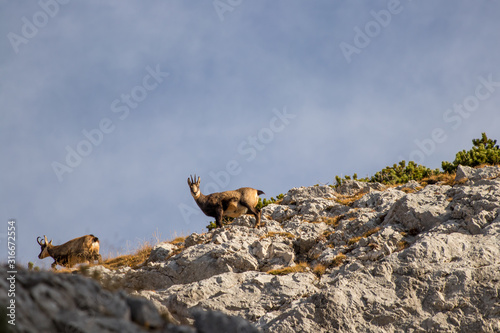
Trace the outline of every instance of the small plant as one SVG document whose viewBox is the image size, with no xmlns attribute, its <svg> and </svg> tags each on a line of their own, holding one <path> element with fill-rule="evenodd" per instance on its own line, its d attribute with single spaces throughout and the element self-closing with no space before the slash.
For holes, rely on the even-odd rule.
<svg viewBox="0 0 500 333">
<path fill-rule="evenodd" d="M 322 264 L 316 264 L 313 269 L 312 271 L 319 279 L 326 271 L 326 267 Z"/>
<path fill-rule="evenodd" d="M 270 204 L 280 203 L 284 196 L 284 194 L 280 194 L 276 196 L 276 200 L 273 196 L 269 200 L 265 198 L 263 199 L 259 198 L 258 204 L 257 204 L 256 208 L 261 209 L 265 207 Z"/>
<path fill-rule="evenodd" d="M 438 183 L 442 183 L 444 185 L 448 185 L 453 186 L 455 183 L 455 173 L 448 173 L 444 172 L 444 173 L 435 174 L 428 177 L 423 178 L 420 183 L 422 184 L 422 186 L 430 185 Z"/>
<path fill-rule="evenodd" d="M 206 227 L 208 230 L 209 231 L 210 231 L 217 228 L 215 221 L 211 221 Z"/>
<path fill-rule="evenodd" d="M 338 267 L 342 265 L 346 258 L 345 254 L 344 254 L 341 253 L 336 256 L 335 257 L 332 261 L 332 266 L 334 267 Z"/>
<path fill-rule="evenodd" d="M 340 195 L 339 196 L 335 201 L 340 204 L 350 206 L 356 201 L 363 197 L 368 192 L 360 191 L 359 192 L 355 194 L 350 196 L 346 196 Z"/>
<path fill-rule="evenodd" d="M 300 262 L 300 263 L 294 266 L 286 267 L 280 269 L 276 269 L 268 271 L 267 273 L 273 275 L 286 275 L 292 273 L 299 273 L 308 271 L 310 269 L 308 264 L 304 262 Z"/>
<path fill-rule="evenodd" d="M 473 167 L 485 164 L 495 165 L 500 164 L 500 148 L 497 144 L 496 146 L 497 140 L 488 139 L 486 133 L 482 133 L 482 137 L 479 139 L 472 139 L 473 147 L 468 151 L 464 150 L 457 153 L 453 162 L 442 161 L 442 169 L 449 174 L 455 172 L 459 165 L 461 165 Z"/>
<path fill-rule="evenodd" d="M 419 181 L 424 178 L 441 173 L 438 169 L 433 170 L 424 166 L 416 164 L 415 162 L 411 161 L 406 166 L 406 161 L 402 160 L 397 164 L 395 164 L 391 167 L 388 166 L 382 170 L 376 173 L 370 180 L 372 182 L 378 182 L 384 184 L 391 185 L 400 184 L 404 184 L 411 180 Z"/>
<path fill-rule="evenodd" d="M 348 245 L 353 245 L 360 241 L 363 238 L 360 236 L 356 237 L 354 237 L 349 239 L 348 241 Z"/>
<path fill-rule="evenodd" d="M 336 177 L 335 175 L 335 185 L 332 187 L 338 187 L 344 184 L 346 183 L 344 182 L 351 180 L 351 179 L 357 181 L 368 182 L 371 180 L 368 178 L 359 178 L 358 180 L 358 177 L 356 173 L 354 173 L 352 177 L 347 175 L 342 178 L 337 175 Z"/>
<path fill-rule="evenodd" d="M 231 223 L 234 219 L 234 218 L 226 216 L 224 216 L 221 222 L 222 222 L 223 225 L 227 225 Z M 213 230 L 217 228 L 216 222 L 215 221 L 211 221 L 206 227 L 208 231 L 209 231 Z"/>
<path fill-rule="evenodd" d="M 333 217 L 327 218 L 323 221 L 328 225 L 330 225 L 336 228 L 339 225 L 340 221 L 341 220 L 346 216 L 342 214 L 340 215 L 335 216 Z"/>
<path fill-rule="evenodd" d="M 289 232 L 268 232 L 268 233 L 260 237 L 260 241 L 261 240 L 265 238 L 284 237 L 289 239 L 293 239 L 297 237 Z"/>
<path fill-rule="evenodd" d="M 401 188 L 400 190 L 407 194 L 415 193 L 416 192 L 424 188 L 420 186 L 416 188 L 406 187 Z"/>
<path fill-rule="evenodd" d="M 174 240 L 169 241 L 169 243 L 175 245 L 179 245 L 183 243 L 184 243 L 184 242 L 186 238 L 187 237 L 177 237 L 173 239 Z"/>
<path fill-rule="evenodd" d="M 380 227 L 376 227 L 374 228 L 369 230 L 362 235 L 362 237 L 366 237 L 365 238 L 370 236 L 376 233 L 382 229 Z"/>
<path fill-rule="evenodd" d="M 409 243 L 405 240 L 400 240 L 396 245 L 396 252 L 402 251 L 403 250 L 409 247 Z"/>
</svg>

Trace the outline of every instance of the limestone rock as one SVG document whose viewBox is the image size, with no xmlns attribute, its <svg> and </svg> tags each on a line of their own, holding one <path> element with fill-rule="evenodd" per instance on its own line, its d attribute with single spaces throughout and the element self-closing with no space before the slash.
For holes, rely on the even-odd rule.
<svg viewBox="0 0 500 333">
<path fill-rule="evenodd" d="M 391 208 L 388 213 L 384 223 L 389 224 L 400 224 L 408 230 L 424 231 L 428 230 L 449 218 L 450 214 L 449 204 L 447 192 L 451 187 L 445 186 L 429 185 L 420 192 L 408 194 L 397 201 Z"/>
<path fill-rule="evenodd" d="M 395 188 L 378 184 L 350 181 L 335 189 L 329 186 L 313 186 L 290 189 L 280 204 L 272 204 L 262 209 L 262 227 L 255 230 L 253 216 L 242 216 L 223 228 L 188 236 L 181 247 L 166 243 L 155 246 L 146 266 L 110 270 L 100 266 L 91 267 L 87 271 L 109 289 L 121 288 L 144 299 L 133 298 L 124 292 L 112 293 L 82 277 L 44 272 L 36 280 L 22 274 L 18 298 L 23 302 L 21 327 L 28 331 L 33 327 L 48 331 L 74 330 L 95 332 L 120 331 L 206 332 L 227 330 L 280 332 L 500 332 L 500 167 L 471 168 L 460 167 L 457 173 L 457 183 L 452 186 L 440 184 L 424 186 L 413 181 Z M 355 195 L 354 202 L 337 200 Z M 2 278 L 0 286 L 6 288 L 6 279 Z"/>
<path fill-rule="evenodd" d="M 157 244 L 152 250 L 150 255 L 148 259 L 148 262 L 162 262 L 169 258 L 174 252 L 178 247 L 175 245 L 168 243 L 164 242 L 164 243 Z"/>
<path fill-rule="evenodd" d="M 353 204 L 353 207 L 358 208 L 371 208 L 379 212 L 387 213 L 394 203 L 396 201 L 407 195 L 403 191 L 396 189 L 390 188 L 384 191 L 374 191 L 367 194 L 358 200 Z"/>
<path fill-rule="evenodd" d="M 284 205 L 291 205 L 315 198 L 334 199 L 337 193 L 332 187 L 325 185 L 320 186 L 304 187 L 297 188 L 293 188 L 286 193 L 283 198 L 282 203 Z"/>
<path fill-rule="evenodd" d="M 343 195 L 350 196 L 360 193 L 368 193 L 375 190 L 380 191 L 385 189 L 385 186 L 379 183 L 372 183 L 353 180 L 346 180 L 335 190 L 339 193 Z"/>
<path fill-rule="evenodd" d="M 498 178 L 500 175 L 500 166 L 488 166 L 481 168 L 476 169 L 468 166 L 458 165 L 456 173 L 455 181 L 462 182 L 468 180 L 475 182 L 482 180 L 488 180 Z"/>
</svg>

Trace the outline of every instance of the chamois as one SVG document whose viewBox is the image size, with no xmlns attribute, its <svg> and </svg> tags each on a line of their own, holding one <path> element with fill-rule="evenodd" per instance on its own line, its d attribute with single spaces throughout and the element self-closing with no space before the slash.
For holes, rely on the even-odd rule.
<svg viewBox="0 0 500 333">
<path fill-rule="evenodd" d="M 55 260 L 50 267 L 55 268 L 58 264 L 64 266 L 71 267 L 75 264 L 85 262 L 88 260 L 95 260 L 102 261 L 101 255 L 99 253 L 99 239 L 93 235 L 87 235 L 73 239 L 61 245 L 52 245 L 52 240 L 49 242 L 44 234 L 44 240 L 40 237 L 37 238 L 37 242 L 41 247 L 41 251 L 39 255 L 39 259 L 43 259 L 50 256 Z"/>
<path fill-rule="evenodd" d="M 205 215 L 215 218 L 217 227 L 222 228 L 222 216 L 238 217 L 244 214 L 251 214 L 255 216 L 256 220 L 255 228 L 260 227 L 261 215 L 260 209 L 256 208 L 260 195 L 265 192 L 248 187 L 239 188 L 237 190 L 213 193 L 208 195 L 202 194 L 200 188 L 200 177 L 198 177 L 196 181 L 196 175 L 187 180 L 192 195 L 198 205 Z"/>
</svg>

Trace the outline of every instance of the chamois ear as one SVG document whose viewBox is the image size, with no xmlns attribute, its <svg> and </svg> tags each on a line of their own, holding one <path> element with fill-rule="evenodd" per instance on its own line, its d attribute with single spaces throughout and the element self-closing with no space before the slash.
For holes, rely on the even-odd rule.
<svg viewBox="0 0 500 333">
<path fill-rule="evenodd" d="M 191 182 L 189 178 L 187 180 L 188 185 L 191 186 L 192 183 Z"/>
<path fill-rule="evenodd" d="M 198 187 L 200 184 L 200 177 L 198 177 L 196 184 Z M 195 175 L 195 177 L 196 177 L 196 176 Z"/>
</svg>

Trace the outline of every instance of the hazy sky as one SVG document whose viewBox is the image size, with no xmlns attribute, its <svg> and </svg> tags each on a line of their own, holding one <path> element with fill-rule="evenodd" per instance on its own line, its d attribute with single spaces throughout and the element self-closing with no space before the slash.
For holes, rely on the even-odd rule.
<svg viewBox="0 0 500 333">
<path fill-rule="evenodd" d="M 330 1 L 256 0 L 176 1 L 95 1 L 43 0 L 30 2 L 4 1 L 0 4 L 0 137 L 1 143 L 0 241 L 3 245 L 0 261 L 5 261 L 7 222 L 11 217 L 17 219 L 17 259 L 24 264 L 30 261 L 47 268 L 51 260 L 38 260 L 37 236 L 47 235 L 56 245 L 91 232 L 100 238 L 102 255 L 125 253 L 156 233 L 164 240 L 204 230 L 211 218 L 204 216 L 191 198 L 186 180 L 190 174 L 199 174 L 203 193 L 249 186 L 265 191 L 268 198 L 295 187 L 334 182 L 335 175 L 354 174 L 368 176 L 405 158 L 436 169 L 443 160 L 453 161 L 456 151 L 471 148 L 471 141 L 483 132 L 500 140 L 500 3 L 495 1 Z"/>
</svg>

